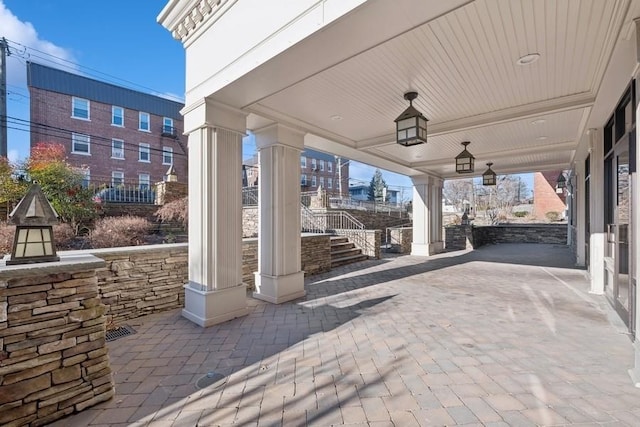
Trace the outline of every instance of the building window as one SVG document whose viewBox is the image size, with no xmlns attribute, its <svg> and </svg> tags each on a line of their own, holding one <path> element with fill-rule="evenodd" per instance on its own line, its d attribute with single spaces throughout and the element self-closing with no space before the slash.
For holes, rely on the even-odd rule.
<svg viewBox="0 0 640 427">
<path fill-rule="evenodd" d="M 162 131 L 164 134 L 168 134 L 173 135 L 174 133 L 173 119 L 172 118 L 164 117 L 163 120 L 163 127 Z"/>
<path fill-rule="evenodd" d="M 141 162 L 145 162 L 150 163 L 150 148 L 149 144 L 141 143 L 139 145 L 139 161 Z"/>
<path fill-rule="evenodd" d="M 112 106 L 112 123 L 111 123 L 113 126 L 124 127 L 124 109 L 121 107 L 116 106 Z"/>
<path fill-rule="evenodd" d="M 72 153 L 86 155 L 90 155 L 90 138 L 88 135 L 72 133 Z"/>
<path fill-rule="evenodd" d="M 331 161 L 327 161 L 327 169 L 329 173 L 333 172 L 333 162 Z"/>
<path fill-rule="evenodd" d="M 124 141 L 122 140 L 116 139 L 112 139 L 112 152 L 111 157 L 114 159 L 124 159 Z"/>
<path fill-rule="evenodd" d="M 324 189 L 324 177 L 320 177 L 319 179 L 320 187 L 323 187 Z"/>
<path fill-rule="evenodd" d="M 327 181 L 327 187 L 328 189 L 332 189 L 332 178 L 328 178 Z"/>
<path fill-rule="evenodd" d="M 320 171 L 324 171 L 325 169 L 325 162 L 324 160 L 320 160 Z"/>
<path fill-rule="evenodd" d="M 316 187 L 317 184 L 316 177 L 314 174 L 312 177 L 312 187 Z"/>
<path fill-rule="evenodd" d="M 72 118 L 80 119 L 85 120 L 90 120 L 90 101 L 82 98 L 72 97 Z"/>
<path fill-rule="evenodd" d="M 82 174 L 83 177 L 82 182 L 81 184 L 83 188 L 88 188 L 90 184 L 90 169 L 82 169 L 79 171 L 81 175 Z"/>
<path fill-rule="evenodd" d="M 302 174 L 301 177 L 301 186 L 307 186 L 307 176 L 304 174 Z"/>
<path fill-rule="evenodd" d="M 112 187 L 116 187 L 123 186 L 124 184 L 124 172 L 120 171 L 112 171 L 112 181 L 111 183 Z"/>
<path fill-rule="evenodd" d="M 305 156 L 301 156 L 301 167 L 302 169 L 306 169 L 307 165 L 307 160 Z"/>
<path fill-rule="evenodd" d="M 141 112 L 139 112 L 139 130 L 141 131 L 145 131 L 150 132 L 150 117 L 149 113 Z"/>
<path fill-rule="evenodd" d="M 173 149 L 170 147 L 163 147 L 163 165 L 172 165 L 173 163 Z"/>
<path fill-rule="evenodd" d="M 312 160 L 312 170 L 317 170 L 317 162 L 315 158 L 310 159 Z"/>
<path fill-rule="evenodd" d="M 143 173 L 139 174 L 139 189 L 142 190 L 148 190 L 150 187 L 150 175 L 146 173 Z"/>
</svg>

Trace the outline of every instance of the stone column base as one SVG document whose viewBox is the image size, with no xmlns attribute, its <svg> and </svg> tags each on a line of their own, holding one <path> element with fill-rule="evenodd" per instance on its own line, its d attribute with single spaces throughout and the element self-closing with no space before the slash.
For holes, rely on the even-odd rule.
<svg viewBox="0 0 640 427">
<path fill-rule="evenodd" d="M 256 292 L 253 293 L 253 297 L 262 300 L 275 304 L 279 304 L 303 297 L 307 294 L 304 288 L 304 271 L 282 276 L 271 276 L 257 272 L 255 274 L 255 282 Z"/>
<path fill-rule="evenodd" d="M 248 314 L 246 295 L 246 288 L 244 284 L 221 290 L 207 291 L 202 291 L 192 288 L 200 285 L 192 283 L 184 286 L 185 290 L 185 307 L 182 311 L 182 316 L 202 327 L 206 327 L 221 323 Z"/>
<path fill-rule="evenodd" d="M 635 354 L 635 367 L 628 371 L 633 383 L 635 387 L 640 388 L 640 342 L 636 339 L 633 345 Z"/>
</svg>

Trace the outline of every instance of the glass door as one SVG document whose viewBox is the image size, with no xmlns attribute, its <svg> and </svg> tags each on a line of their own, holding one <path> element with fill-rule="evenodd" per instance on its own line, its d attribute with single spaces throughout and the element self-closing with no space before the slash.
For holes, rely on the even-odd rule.
<svg viewBox="0 0 640 427">
<path fill-rule="evenodd" d="M 613 171 L 615 179 L 613 183 L 615 192 L 613 195 L 615 204 L 614 213 L 614 221 L 613 256 L 614 260 L 613 295 L 615 308 L 628 326 L 630 325 L 630 284 L 629 265 L 630 257 L 629 234 L 630 203 L 629 144 L 628 135 L 616 144 L 614 156 L 615 166 Z"/>
</svg>

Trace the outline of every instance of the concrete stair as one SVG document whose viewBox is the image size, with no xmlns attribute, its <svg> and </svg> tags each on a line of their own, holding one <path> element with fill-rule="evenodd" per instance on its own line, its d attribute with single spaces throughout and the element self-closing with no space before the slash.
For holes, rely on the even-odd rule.
<svg viewBox="0 0 640 427">
<path fill-rule="evenodd" d="M 331 238 L 331 266 L 332 268 L 357 262 L 367 260 L 369 256 L 362 254 L 361 249 L 356 248 L 354 244 L 349 241 L 347 237 L 335 236 Z"/>
</svg>

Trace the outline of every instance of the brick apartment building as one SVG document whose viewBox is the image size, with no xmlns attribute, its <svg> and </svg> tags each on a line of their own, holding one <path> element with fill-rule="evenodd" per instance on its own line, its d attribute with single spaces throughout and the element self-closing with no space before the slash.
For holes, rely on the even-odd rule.
<svg viewBox="0 0 640 427">
<path fill-rule="evenodd" d="M 186 140 L 183 134 L 183 121 L 179 111 L 183 108 L 183 104 L 160 97 L 107 83 L 35 63 L 29 62 L 27 66 L 27 79 L 30 95 L 31 147 L 41 142 L 61 143 L 66 147 L 68 161 L 71 165 L 82 169 L 86 177 L 85 182 L 97 185 L 137 185 L 142 188 L 163 180 L 166 172 L 172 164 L 180 182 L 187 182 L 188 171 Z"/>
<path fill-rule="evenodd" d="M 533 213 L 537 219 L 545 219 L 548 213 L 553 212 L 557 214 L 560 218 L 564 218 L 566 207 L 566 196 L 564 191 L 558 192 L 556 189 L 558 177 L 563 171 L 545 171 L 534 173 L 533 204 Z"/>
<path fill-rule="evenodd" d="M 320 187 L 326 190 L 328 194 L 338 196 L 341 190 L 344 197 L 349 197 L 349 161 L 345 159 L 340 158 L 340 170 L 338 170 L 338 162 L 335 156 L 330 154 L 308 149 L 305 149 L 301 154 L 300 160 L 301 170 L 301 191 L 315 191 Z M 249 186 L 258 185 L 258 156 L 254 156 L 253 158 L 245 162 L 246 181 Z"/>
</svg>

